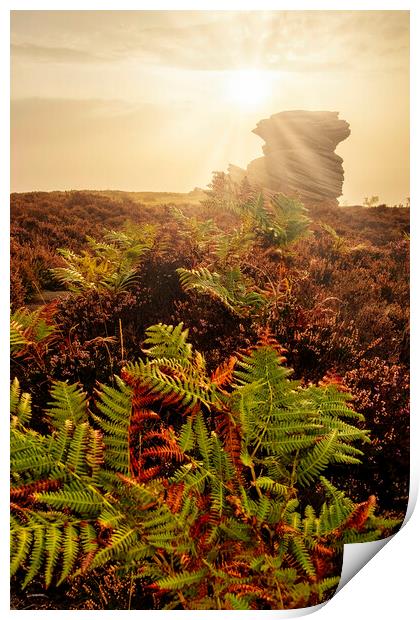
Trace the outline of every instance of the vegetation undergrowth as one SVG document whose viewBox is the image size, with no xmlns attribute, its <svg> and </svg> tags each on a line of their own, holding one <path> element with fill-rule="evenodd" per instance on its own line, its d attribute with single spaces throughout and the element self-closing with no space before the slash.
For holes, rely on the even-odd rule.
<svg viewBox="0 0 420 620">
<path fill-rule="evenodd" d="M 343 544 L 385 537 L 400 525 L 408 494 L 408 237 L 386 224 L 380 207 L 375 209 L 375 223 L 361 236 L 339 210 L 307 209 L 293 197 L 265 195 L 246 183 L 236 187 L 222 174 L 216 174 L 202 208 L 175 205 L 135 211 L 129 198 L 111 204 L 121 212 L 115 229 L 111 218 L 103 218 L 105 196 L 67 195 L 67 205 L 81 216 L 98 202 L 105 229 L 85 227 L 87 240 L 66 244 L 70 237 L 49 236 L 54 246 L 40 243 L 34 256 L 27 245 L 42 238 L 42 208 L 31 215 L 38 223 L 31 234 L 21 218 L 14 242 L 25 248 L 25 268 L 14 253 L 16 289 L 12 296 L 11 333 L 12 376 L 11 397 L 11 556 L 15 607 L 31 608 L 26 598 L 34 589 L 50 608 L 285 609 L 317 604 L 332 595 L 339 580 Z M 34 291 L 20 275 L 33 273 L 42 251 L 44 263 L 36 272 L 33 288 L 66 287 L 65 296 L 33 309 L 23 306 Z"/>
</svg>

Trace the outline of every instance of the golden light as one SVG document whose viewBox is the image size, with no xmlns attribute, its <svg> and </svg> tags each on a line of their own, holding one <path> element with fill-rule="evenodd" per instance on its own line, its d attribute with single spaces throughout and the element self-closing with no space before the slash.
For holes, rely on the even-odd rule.
<svg viewBox="0 0 420 620">
<path fill-rule="evenodd" d="M 226 83 L 226 95 L 229 102 L 245 107 L 250 107 L 255 106 L 265 101 L 269 94 L 271 89 L 270 79 L 266 71 L 250 70 L 238 70 L 231 73 L 228 77 Z"/>
</svg>

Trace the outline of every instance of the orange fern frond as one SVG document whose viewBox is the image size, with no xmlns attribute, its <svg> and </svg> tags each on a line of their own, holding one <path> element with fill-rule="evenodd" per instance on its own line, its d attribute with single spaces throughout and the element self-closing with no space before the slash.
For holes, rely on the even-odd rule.
<svg viewBox="0 0 420 620">
<path fill-rule="evenodd" d="M 210 508 L 210 497 L 205 494 L 196 494 L 194 498 L 195 500 L 196 505 L 199 510 L 205 512 L 209 512 Z"/>
<path fill-rule="evenodd" d="M 246 577 L 249 573 L 249 564 L 242 561 L 234 560 L 230 562 L 222 564 L 222 568 L 224 572 L 233 577 L 238 578 L 242 578 Z"/>
<path fill-rule="evenodd" d="M 196 520 L 192 526 L 190 530 L 190 534 L 193 539 L 199 541 L 203 544 L 205 541 L 204 534 L 207 526 L 211 521 L 210 514 L 201 514 Z"/>
<path fill-rule="evenodd" d="M 89 552 L 83 557 L 83 558 L 81 562 L 80 569 L 80 571 L 82 574 L 87 572 L 89 570 L 92 563 L 97 553 L 97 550 L 93 550 Z"/>
<path fill-rule="evenodd" d="M 157 447 L 153 447 L 145 449 L 143 449 L 141 457 L 143 461 L 147 458 L 159 458 L 167 460 L 173 459 L 178 462 L 182 462 L 184 459 L 184 455 L 178 446 L 161 446 Z"/>
<path fill-rule="evenodd" d="M 22 485 L 18 487 L 10 489 L 10 498 L 14 500 L 24 499 L 30 501 L 33 499 L 33 494 L 44 491 L 57 490 L 61 485 L 61 481 L 52 479 L 54 480 L 44 480 Z"/>
<path fill-rule="evenodd" d="M 157 476 L 160 472 L 162 468 L 162 464 L 158 464 L 160 465 L 153 466 L 139 470 L 139 475 L 138 473 L 137 479 L 141 482 L 147 482 L 147 481 L 157 477 Z"/>
<path fill-rule="evenodd" d="M 177 513 L 182 509 L 183 494 L 185 486 L 186 485 L 182 482 L 168 486 L 166 494 L 166 503 L 171 511 L 173 513 Z M 184 559 L 184 566 L 186 563 Z M 182 557 L 181 560 L 182 563 Z"/>
<path fill-rule="evenodd" d="M 152 429 L 146 431 L 142 429 L 141 424 L 145 418 L 144 416 L 137 427 L 137 435 L 133 436 L 133 440 L 131 455 L 131 462 L 133 474 L 138 480 L 143 482 L 160 473 L 161 469 L 172 461 L 180 463 L 185 459 L 185 455 L 180 448 L 177 441 L 175 433 L 171 427 L 167 428 L 162 427 L 156 430 Z"/>
<path fill-rule="evenodd" d="M 249 516 L 245 512 L 240 498 L 235 495 L 226 495 L 226 499 L 230 506 L 233 508 L 235 517 L 240 518 L 244 522 L 249 522 Z"/>
<path fill-rule="evenodd" d="M 268 596 L 263 590 L 262 588 L 254 584 L 242 583 L 234 583 L 230 584 L 227 590 L 228 592 L 237 594 L 239 596 L 249 594 L 258 595 L 259 599 L 263 597 Z M 267 598 L 273 603 L 273 599 L 270 597 Z"/>
<path fill-rule="evenodd" d="M 148 443 L 153 440 L 158 440 L 164 442 L 174 442 L 176 437 L 172 434 L 170 430 L 162 427 L 155 430 L 151 428 L 147 433 L 145 433 L 143 437 L 143 441 Z"/>
<path fill-rule="evenodd" d="M 227 385 L 231 382 L 233 374 L 233 370 L 237 359 L 235 356 L 230 356 L 228 360 L 217 367 L 214 371 L 211 376 L 211 381 L 219 387 L 223 387 Z"/>
<path fill-rule="evenodd" d="M 343 380 L 341 376 L 337 373 L 332 370 L 327 372 L 325 376 L 319 381 L 318 385 L 321 387 L 325 387 L 334 386 L 338 390 L 344 392 L 349 392 L 349 389 L 343 384 Z"/>
<path fill-rule="evenodd" d="M 230 457 L 231 461 L 235 465 L 239 482 L 242 482 L 241 473 L 243 470 L 243 465 L 240 457 L 242 446 L 241 430 L 239 424 L 234 420 L 232 412 L 225 411 L 227 412 L 221 412 L 215 419 L 215 425 L 217 434 L 220 438 L 223 446 L 225 450 Z"/>
<path fill-rule="evenodd" d="M 327 559 L 324 557 L 317 556 L 316 554 L 312 557 L 311 557 L 316 573 L 318 581 L 331 574 L 332 564 L 331 559 Z"/>
<path fill-rule="evenodd" d="M 282 363 L 286 361 L 286 358 L 282 355 L 288 351 L 278 342 L 278 341 L 269 327 L 265 327 L 258 331 L 258 340 L 256 348 L 263 347 L 269 347 L 274 349 L 279 355 Z"/>
<path fill-rule="evenodd" d="M 140 453 L 140 438 L 144 432 L 144 422 L 151 419 L 155 420 L 159 418 L 158 414 L 151 410 L 144 408 L 137 403 L 138 408 L 132 407 L 132 414 L 128 431 L 129 440 L 130 466 L 131 474 L 135 479 L 139 476 L 141 464 L 140 463 L 141 458 Z"/>
<path fill-rule="evenodd" d="M 376 504 L 376 497 L 372 494 L 368 499 L 368 500 L 357 505 L 345 523 L 345 527 L 353 528 L 359 531 L 362 531 L 365 524 L 371 513 Z"/>
<path fill-rule="evenodd" d="M 133 405 L 133 411 L 132 420 L 132 424 L 141 423 L 147 420 L 160 420 L 160 417 L 155 411 L 141 407 L 135 409 Z"/>
<path fill-rule="evenodd" d="M 333 548 L 329 547 L 326 546 L 318 542 L 315 546 L 315 552 L 321 556 L 327 557 L 331 557 L 333 556 L 335 552 Z"/>
</svg>

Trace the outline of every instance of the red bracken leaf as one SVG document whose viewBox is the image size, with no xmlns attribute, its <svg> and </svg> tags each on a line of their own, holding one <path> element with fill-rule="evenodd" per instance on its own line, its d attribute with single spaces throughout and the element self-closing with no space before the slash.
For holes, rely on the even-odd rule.
<svg viewBox="0 0 420 620">
<path fill-rule="evenodd" d="M 376 505 L 376 497 L 372 495 L 364 502 L 357 505 L 347 520 L 344 527 L 348 528 L 349 527 L 361 531 L 370 515 L 373 507 Z"/>
</svg>

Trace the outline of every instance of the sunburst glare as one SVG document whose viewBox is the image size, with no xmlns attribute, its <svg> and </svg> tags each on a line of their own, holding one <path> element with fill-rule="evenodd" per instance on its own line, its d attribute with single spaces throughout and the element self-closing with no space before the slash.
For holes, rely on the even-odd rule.
<svg viewBox="0 0 420 620">
<path fill-rule="evenodd" d="M 252 107 L 262 103 L 268 98 L 271 92 L 272 84 L 268 71 L 250 70 L 239 70 L 230 72 L 226 80 L 226 96 L 229 101 L 243 107 Z"/>
</svg>

